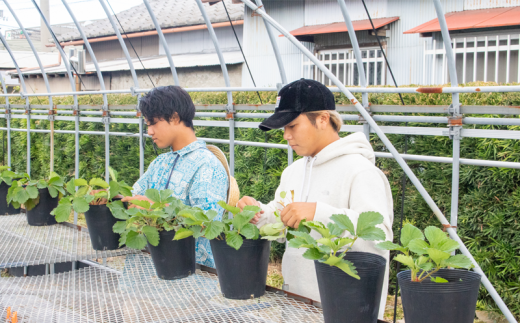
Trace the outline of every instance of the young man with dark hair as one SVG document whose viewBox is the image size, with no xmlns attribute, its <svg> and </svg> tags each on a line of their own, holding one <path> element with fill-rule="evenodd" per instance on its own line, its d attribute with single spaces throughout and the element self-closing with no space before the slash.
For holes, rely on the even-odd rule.
<svg viewBox="0 0 520 323">
<path fill-rule="evenodd" d="M 282 88 L 278 97 L 274 115 L 262 122 L 260 129 L 267 130 L 284 128 L 284 138 L 297 154 L 304 157 L 286 168 L 282 174 L 280 184 L 275 193 L 275 200 L 267 204 L 262 204 L 251 197 L 245 196 L 236 205 L 241 208 L 247 205 L 256 205 L 262 209 L 251 222 L 259 226 L 277 221 L 274 213 L 277 209 L 281 210 L 280 218 L 285 225 L 296 229 L 301 220 L 319 221 L 326 225 L 331 221 L 330 217 L 334 214 L 346 214 L 356 226 L 360 212 L 375 211 L 383 214 L 384 222 L 379 227 L 386 233 L 386 240 L 392 240 L 393 204 L 391 190 L 386 176 L 375 165 L 375 155 L 370 143 L 362 133 L 355 133 L 341 139 L 339 133 L 342 124 L 341 117 L 335 110 L 335 102 L 333 94 L 321 83 L 311 80 L 301 79 Z M 313 261 L 303 258 L 304 249 L 287 248 L 282 259 L 282 274 L 284 278 L 284 288 L 290 292 L 316 300 L 320 300 L 316 275 Z M 384 256 L 387 260 L 387 271 L 383 288 L 379 317 L 383 317 L 385 307 L 388 284 L 388 266 L 389 252 L 375 248 L 375 242 L 361 240 L 356 243 L 352 250 L 374 253 Z M 277 202 L 282 191 L 294 191 L 294 201 L 284 208 Z M 319 234 L 312 232 L 313 238 L 320 238 Z"/>
<path fill-rule="evenodd" d="M 212 209 L 218 211 L 218 216 L 214 219 L 221 219 L 224 210 L 216 204 L 222 200 L 226 201 L 229 181 L 225 168 L 212 152 L 207 149 L 205 142 L 196 138 L 193 126 L 193 119 L 195 115 L 195 107 L 188 93 L 179 86 L 167 86 L 154 89 L 141 99 L 140 108 L 148 127 L 148 133 L 159 148 L 170 148 L 170 152 L 159 155 L 149 166 L 146 172 L 133 186 L 133 197 L 128 197 L 123 200 L 128 201 L 133 199 L 148 200 L 144 195 L 147 189 L 173 189 L 173 196 L 181 200 L 184 204 L 206 210 Z M 198 238 L 196 244 L 196 259 L 198 263 L 211 267 L 215 267 L 209 241 L 204 238 Z"/>
</svg>

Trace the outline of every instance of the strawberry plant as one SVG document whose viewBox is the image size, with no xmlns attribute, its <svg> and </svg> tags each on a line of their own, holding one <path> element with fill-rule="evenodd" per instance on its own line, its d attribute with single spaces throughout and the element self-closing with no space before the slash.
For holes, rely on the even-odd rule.
<svg viewBox="0 0 520 323">
<path fill-rule="evenodd" d="M 56 173 L 52 172 L 49 179 L 31 180 L 29 174 L 23 174 L 21 179 L 12 181 L 12 184 L 8 191 L 7 198 L 7 202 L 13 205 L 13 207 L 18 208 L 23 204 L 28 211 L 32 210 L 39 203 L 40 197 L 38 189 L 48 189 L 49 193 L 52 198 L 56 198 L 60 192 L 63 196 L 66 193 L 63 187 L 64 183 L 63 178 Z"/>
<path fill-rule="evenodd" d="M 393 243 L 389 241 L 378 243 L 377 247 L 384 250 L 395 250 L 403 253 L 398 255 L 393 259 L 407 266 L 411 271 L 411 280 L 415 282 L 421 282 L 428 278 L 437 283 L 447 283 L 448 281 L 441 277 L 432 276 L 441 269 L 449 267 L 469 269 L 473 267 L 471 260 L 467 257 L 461 254 L 455 255 L 450 254 L 459 248 L 459 243 L 447 237 L 447 233 L 436 227 L 430 226 L 425 229 L 423 234 L 421 230 L 410 224 L 406 224 L 403 228 L 401 234 L 401 240 L 402 246 Z"/>
<path fill-rule="evenodd" d="M 12 185 L 12 181 L 15 179 L 23 177 L 23 175 L 9 170 L 11 168 L 8 166 L 0 166 L 0 184 L 4 182 L 8 185 Z"/>
<path fill-rule="evenodd" d="M 298 248 L 307 248 L 302 257 L 312 260 L 315 260 L 328 265 L 337 267 L 349 275 L 357 279 L 360 279 L 353 263 L 343 258 L 345 254 L 350 250 L 358 239 L 369 241 L 385 240 L 385 231 L 375 226 L 383 223 L 384 218 L 379 212 L 364 212 L 359 215 L 356 229 L 347 215 L 343 214 L 334 214 L 329 218 L 333 221 L 325 225 L 318 221 L 307 221 L 300 224 L 300 227 L 303 226 L 320 234 L 322 238 L 315 240 L 309 233 L 302 230 L 294 231 L 296 230 L 289 231 L 295 237 L 289 240 L 289 247 Z M 346 237 L 346 233 L 351 234 Z"/>
<path fill-rule="evenodd" d="M 216 239 L 220 240 L 225 239 L 227 244 L 237 250 L 243 245 L 243 238 L 257 240 L 260 233 L 257 227 L 249 222 L 254 218 L 255 214 L 262 210 L 256 206 L 246 206 L 241 212 L 240 208 L 229 205 L 222 201 L 217 204 L 233 215 L 233 217 L 217 221 L 212 220 L 217 216 L 217 211 L 211 210 L 204 212 L 202 210 L 194 208 L 182 210 L 178 215 L 183 218 L 182 222 L 186 227 L 178 231 L 174 240 L 179 240 L 190 236 L 199 237 L 204 237 L 210 240 Z"/>
<path fill-rule="evenodd" d="M 285 225 L 281 220 L 280 216 L 281 212 L 286 206 L 294 201 L 294 190 L 290 190 L 290 196 L 287 195 L 287 192 L 284 191 L 280 192 L 280 196 L 281 200 L 277 202 L 282 208 L 275 211 L 274 214 L 276 218 L 276 223 L 270 223 L 266 224 L 260 228 L 260 234 L 262 237 L 262 239 L 266 239 L 271 241 L 274 240 L 282 239 L 286 237 L 286 231 L 287 227 Z"/>
<path fill-rule="evenodd" d="M 179 232 L 182 232 L 183 226 L 179 221 L 177 215 L 184 210 L 192 208 L 185 205 L 178 199 L 172 196 L 173 191 L 168 189 L 165 190 L 147 189 L 144 195 L 153 202 L 141 200 L 131 200 L 130 203 L 136 207 L 125 209 L 121 201 L 115 201 L 111 203 L 110 208 L 114 217 L 120 220 L 113 227 L 113 232 L 121 234 L 120 243 L 120 247 L 124 244 L 133 249 L 142 249 L 146 246 L 147 242 L 154 246 L 158 246 L 159 242 L 159 231 L 165 230 L 166 231 L 176 230 L 176 237 Z"/>
</svg>

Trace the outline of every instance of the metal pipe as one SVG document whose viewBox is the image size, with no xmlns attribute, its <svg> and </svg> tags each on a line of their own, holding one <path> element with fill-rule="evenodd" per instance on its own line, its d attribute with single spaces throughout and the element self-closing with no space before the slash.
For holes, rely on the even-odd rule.
<svg viewBox="0 0 520 323">
<path fill-rule="evenodd" d="M 276 35 L 275 35 L 271 25 L 264 20 L 264 24 L 266 28 L 276 59 L 282 83 L 284 85 L 288 84 L 287 78 L 283 62 L 278 45 Z M 263 5 L 262 0 L 255 0 L 258 7 L 262 7 Z"/>
<path fill-rule="evenodd" d="M 66 0 L 62 0 L 62 2 L 71 17 L 79 32 L 90 55 L 92 62 L 96 69 L 96 73 L 98 77 L 100 83 L 100 87 L 102 91 L 106 90 L 102 74 L 94 52 L 81 26 L 78 22 L 74 14 L 68 5 Z M 105 180 L 108 182 L 110 178 L 109 175 L 110 156 L 109 149 L 109 117 L 107 113 L 105 120 Z M 108 105 L 107 94 L 103 94 L 104 110 L 108 113 Z"/>
<path fill-rule="evenodd" d="M 357 100 L 330 71 L 309 51 L 293 36 L 284 28 L 262 10 L 256 6 L 249 0 L 240 0 L 255 12 L 263 17 L 274 27 L 279 31 L 306 55 L 347 97 L 355 106 L 363 117 L 370 125 L 393 156 L 423 197 L 438 219 L 444 225 L 450 225 L 442 212 L 425 189 L 422 184 L 377 124 L 370 115 Z M 470 258 L 476 269 L 481 271 L 476 261 L 455 232 L 451 227 L 448 231 L 453 239 L 459 242 L 461 252 L 469 258 Z M 489 282 L 485 275 L 482 275 L 484 284 L 493 295 L 493 297 L 500 307 L 503 302 Z M 506 306 L 505 310 L 508 311 Z"/>
<path fill-rule="evenodd" d="M 5 115 L 6 119 L 7 133 L 7 164 L 10 168 L 11 164 L 11 137 L 10 118 L 10 113 Z M 5 86 L 5 81 L 2 74 L 0 74 L 0 79 L 2 84 L 3 92 L 7 94 L 6 84 Z M 10 105 L 8 97 L 5 97 L 6 105 L 6 109 L 8 109 L 9 105 Z"/>
<path fill-rule="evenodd" d="M 49 93 L 51 92 L 50 86 L 46 72 L 35 47 L 33 43 L 20 20 L 18 18 L 16 14 L 9 4 L 7 0 L 3 0 L 8 9 L 11 13 L 19 26 L 27 41 L 36 59 L 38 65 L 41 71 L 46 88 Z M 54 170 L 54 135 L 51 130 L 50 156 L 50 171 L 53 172 Z M 29 130 L 27 134 L 28 146 L 28 166 L 27 173 L 30 174 L 30 133 Z M 51 95 L 48 96 L 49 102 L 49 109 L 53 109 L 53 100 Z M 51 128 L 54 128 L 54 122 L 55 121 L 51 120 Z M 28 129 L 30 129 L 30 121 L 28 117 Z M 27 110 L 28 116 L 30 113 L 30 109 Z"/>
<path fill-rule="evenodd" d="M 211 38 L 218 56 L 222 71 L 226 87 L 228 88 L 231 87 L 227 67 L 216 35 L 210 20 L 202 3 L 201 0 L 196 0 L 196 2 L 202 15 L 208 29 L 209 34 Z M 234 176 L 234 167 L 235 163 L 234 158 L 234 143 L 235 135 L 234 130 L 235 124 L 234 117 L 233 114 L 229 121 L 229 136 L 230 140 L 229 147 L 229 156 L 230 172 L 231 176 Z M 232 92 L 227 90 L 227 113 L 234 114 L 234 110 Z"/>
<path fill-rule="evenodd" d="M 10 48 L 10 47 L 2 33 L 0 31 L 0 39 L 10 56 L 17 71 L 17 73 L 20 79 L 20 83 L 22 87 L 23 93 L 27 93 L 27 91 L 24 79 L 18 64 Z M 31 175 L 30 174 L 31 158 L 30 131 L 30 106 L 29 99 L 27 96 L 25 99 L 26 103 L 27 117 L 27 174 Z"/>
<path fill-rule="evenodd" d="M 169 63 L 175 85 L 180 86 L 180 83 L 178 77 L 169 48 L 159 23 L 157 20 L 149 3 L 148 0 L 142 0 L 145 5 L 151 17 L 158 34 L 160 42 L 161 42 Z"/>
</svg>

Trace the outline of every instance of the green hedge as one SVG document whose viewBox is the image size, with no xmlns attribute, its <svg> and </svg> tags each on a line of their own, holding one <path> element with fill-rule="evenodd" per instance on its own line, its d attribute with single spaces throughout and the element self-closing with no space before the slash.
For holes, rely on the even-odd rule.
<svg viewBox="0 0 520 323">
<path fill-rule="evenodd" d="M 462 165 L 460 171 L 459 235 L 475 257 L 511 310 L 520 318 L 520 205 L 520 170 L 491 168 Z M 287 151 L 257 147 L 235 146 L 235 174 L 243 195 L 251 195 L 264 202 L 272 199 L 282 171 L 287 165 Z M 451 198 L 451 165 L 427 162 L 408 162 L 410 166 L 443 212 L 449 217 Z M 520 162 L 520 142 L 513 140 L 464 138 L 461 144 L 461 157 L 465 158 Z M 139 177 L 139 153 L 138 138 L 110 137 L 111 163 L 130 184 Z M 84 177 L 103 176 L 104 168 L 104 137 L 81 135 L 80 140 L 80 175 Z M 439 224 L 433 213 L 413 186 L 409 182 L 406 191 L 404 214 L 406 220 L 422 228 Z M 408 136 L 410 154 L 438 156 L 452 156 L 452 143 L 447 137 L 419 136 Z M 72 177 L 74 173 L 74 135 L 55 134 L 55 171 Z M 49 173 L 49 134 L 36 134 L 32 135 L 31 159 L 33 176 L 39 177 Z M 462 105 L 511 105 L 520 106 L 520 93 L 476 93 L 459 95 Z M 394 230 L 396 236 L 399 221 L 402 171 L 393 159 L 378 158 L 377 164 L 387 175 L 393 190 L 395 215 Z M 236 140 L 278 143 L 284 143 L 282 131 L 273 131 L 266 134 L 256 129 L 236 128 L 235 133 Z M 15 170 L 24 171 L 26 166 L 26 133 L 12 132 L 12 165 Z M 405 104 L 424 105 L 449 105 L 452 97 L 446 94 L 403 94 Z M 192 93 L 193 100 L 199 104 L 224 104 L 226 99 L 225 93 Z M 196 127 L 197 137 L 229 139 L 228 128 L 214 128 Z M 398 94 L 370 94 L 371 104 L 400 104 Z M 256 93 L 234 93 L 234 103 L 260 104 Z M 136 104 L 136 98 L 122 95 L 109 96 L 109 104 Z M 479 308 L 494 308 L 494 302 L 482 287 L 480 295 Z M 138 132 L 138 125 L 112 124 L 111 131 L 128 132 Z M 388 135 L 396 148 L 402 152 L 404 145 L 404 135 Z M 81 96 L 80 104 L 101 104 L 101 96 Z M 519 130 L 517 126 L 466 126 L 464 128 L 498 129 Z M 99 123 L 81 123 L 81 130 L 103 130 L 103 125 Z M 156 156 L 148 139 L 145 157 L 147 166 Z M 276 93 L 260 93 L 263 103 L 275 103 Z M 32 121 L 32 129 L 48 129 L 48 121 Z M 56 122 L 55 128 L 73 130 L 75 125 L 71 122 Z M 371 141 L 376 151 L 384 151 L 384 147 L 374 134 Z M 26 120 L 13 119 L 12 127 L 26 127 Z M 71 98 L 55 98 L 55 104 L 71 104 Z M 283 252 L 283 244 L 274 248 L 273 257 L 280 257 Z M 335 94 L 338 104 L 350 104 L 343 95 Z M 48 101 L 44 97 L 31 99 L 31 104 L 44 104 Z M 418 124 L 408 123 L 409 126 L 426 127 L 447 125 Z M 495 85 L 492 83 L 468 83 L 467 86 Z M 227 153 L 228 145 L 218 145 Z"/>
</svg>

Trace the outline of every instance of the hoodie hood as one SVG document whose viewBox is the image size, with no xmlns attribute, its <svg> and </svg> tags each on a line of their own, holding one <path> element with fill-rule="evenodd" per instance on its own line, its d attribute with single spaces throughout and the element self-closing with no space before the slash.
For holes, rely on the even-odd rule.
<svg viewBox="0 0 520 323">
<path fill-rule="evenodd" d="M 320 165 L 340 156 L 354 154 L 358 154 L 369 160 L 373 164 L 375 164 L 375 155 L 372 147 L 370 143 L 362 132 L 356 132 L 332 143 L 327 146 L 315 156 L 314 166 Z"/>
</svg>

